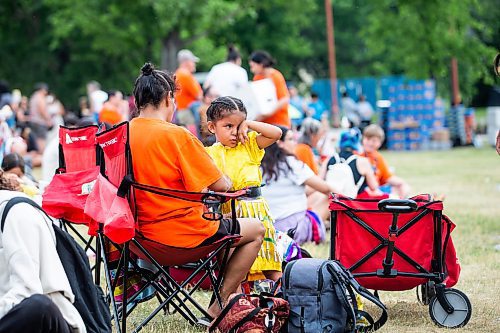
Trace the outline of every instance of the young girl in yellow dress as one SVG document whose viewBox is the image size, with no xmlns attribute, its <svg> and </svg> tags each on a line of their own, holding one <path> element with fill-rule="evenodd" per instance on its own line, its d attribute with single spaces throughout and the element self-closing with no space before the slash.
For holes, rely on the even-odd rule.
<svg viewBox="0 0 500 333">
<path fill-rule="evenodd" d="M 266 229 L 265 237 L 259 254 L 249 272 L 248 280 L 252 281 L 262 278 L 261 271 L 267 279 L 276 280 L 281 276 L 281 269 L 282 255 L 276 245 L 276 233 L 267 203 L 260 193 L 262 178 L 260 168 L 260 164 L 265 152 L 264 149 L 280 139 L 281 131 L 278 127 L 261 122 L 246 120 L 247 112 L 241 100 L 233 97 L 219 97 L 213 101 L 207 110 L 208 129 L 215 134 L 217 142 L 206 149 L 221 171 L 225 173 L 233 182 L 232 190 L 240 190 L 246 188 L 251 188 L 249 197 L 238 199 L 236 207 L 238 217 L 253 217 L 261 220 Z M 222 211 L 225 215 L 231 212 L 231 206 L 229 202 L 222 206 Z"/>
</svg>

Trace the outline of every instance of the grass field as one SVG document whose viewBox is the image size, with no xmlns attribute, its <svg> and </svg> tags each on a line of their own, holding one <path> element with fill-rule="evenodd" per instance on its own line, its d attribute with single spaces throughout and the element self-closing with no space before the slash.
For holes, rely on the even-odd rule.
<svg viewBox="0 0 500 333">
<path fill-rule="evenodd" d="M 454 330 L 458 332 L 500 332 L 500 311 L 497 303 L 500 295 L 500 251 L 493 248 L 500 243 L 500 162 L 500 157 L 490 148 L 477 150 L 473 148 L 462 148 L 448 151 L 418 152 L 406 152 L 402 153 L 384 152 L 391 166 L 395 167 L 397 174 L 408 180 L 412 187 L 414 194 L 425 193 L 436 193 L 446 195 L 445 203 L 445 212 L 457 225 L 453 237 L 462 267 L 461 279 L 455 288 L 467 294 L 472 302 L 473 312 L 471 320 L 465 328 Z M 422 306 L 417 302 L 415 290 L 401 292 L 381 292 L 380 297 L 389 309 L 389 321 L 379 332 L 442 332 L 443 330 L 434 325 L 429 316 L 427 306 Z M 204 332 L 184 323 L 180 317 L 159 315 L 142 331 L 147 332 Z M 329 243 L 321 246 L 310 245 L 305 247 L 316 257 L 327 258 Z M 133 314 L 131 323 L 143 316 L 143 312 L 158 304 L 152 301 Z M 201 300 L 207 300 L 207 295 L 200 294 Z"/>
</svg>

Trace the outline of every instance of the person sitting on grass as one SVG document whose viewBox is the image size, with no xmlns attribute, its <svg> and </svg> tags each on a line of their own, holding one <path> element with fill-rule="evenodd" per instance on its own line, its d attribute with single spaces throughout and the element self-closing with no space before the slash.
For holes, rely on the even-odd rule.
<svg viewBox="0 0 500 333">
<path fill-rule="evenodd" d="M 410 187 L 405 180 L 393 174 L 390 170 L 384 157 L 380 154 L 378 150 L 381 146 L 385 138 L 385 134 L 382 128 L 375 124 L 371 124 L 364 129 L 362 143 L 363 152 L 358 155 L 368 158 L 374 170 L 378 182 L 380 186 L 390 185 L 399 198 L 407 198 L 410 192 Z"/>
<path fill-rule="evenodd" d="M 279 127 L 261 122 L 246 120 L 247 112 L 241 100 L 233 97 L 219 97 L 212 102 L 207 111 L 208 129 L 215 134 L 217 142 L 206 149 L 221 171 L 231 179 L 233 185 L 231 190 L 240 190 L 246 188 L 251 188 L 253 192 L 247 197 L 237 201 L 237 217 L 256 218 L 261 221 L 266 230 L 264 241 L 258 256 L 250 269 L 248 281 L 258 280 L 261 272 L 269 279 L 276 281 L 281 277 L 282 254 L 278 249 L 276 242 L 277 238 L 269 208 L 265 199 L 260 195 L 260 188 L 262 181 L 260 169 L 260 164 L 265 152 L 264 149 L 278 140 L 282 133 Z M 225 204 L 222 211 L 227 215 L 231 210 L 230 204 Z"/>
<path fill-rule="evenodd" d="M 176 90 L 176 85 L 173 77 L 164 71 L 156 70 L 151 63 L 146 63 L 141 69 L 141 73 L 136 80 L 133 93 L 139 116 L 130 121 L 130 144 L 135 180 L 140 183 L 182 191 L 199 192 L 207 189 L 222 192 L 226 192 L 232 188 L 231 180 L 222 174 L 197 138 L 186 129 L 171 123 L 175 108 L 174 94 Z M 225 237 L 233 230 L 242 237 L 234 246 L 234 250 L 228 262 L 220 292 L 224 304 L 230 295 L 238 291 L 261 247 L 265 230 L 260 221 L 253 218 L 233 220 L 210 221 L 202 218 L 204 207 L 202 203 L 188 201 L 165 197 L 138 190 L 135 194 L 137 215 L 140 232 L 147 238 L 166 245 L 187 248 L 191 248 L 212 243 Z M 208 308 L 208 312 L 214 319 L 222 312 L 217 301 Z"/>
<path fill-rule="evenodd" d="M 307 212 L 308 208 L 308 200 L 306 194 L 306 186 L 320 197 L 325 198 L 326 210 L 328 210 L 328 196 L 334 189 L 312 171 L 308 165 L 297 159 L 294 154 L 296 143 L 292 130 L 282 127 L 282 135 L 279 141 L 266 148 L 266 153 L 262 161 L 262 168 L 265 185 L 262 189 L 263 195 L 269 203 L 272 215 L 275 219 L 274 225 L 277 230 L 286 233 L 293 229 L 293 238 L 298 244 L 314 241 L 313 224 L 311 217 Z M 321 224 L 317 228 L 323 228 Z M 317 230 L 320 234 L 322 230 Z M 318 238 L 317 242 L 322 241 Z"/>
<path fill-rule="evenodd" d="M 52 222 L 39 211 L 27 203 L 21 203 L 12 207 L 6 217 L 0 236 L 0 333 L 82 333 L 86 332 L 86 327 L 77 309 L 72 304 L 75 298 L 66 274 L 56 249 L 55 238 Z M 0 170 L 0 216 L 5 208 L 6 202 L 12 198 L 26 196 L 18 191 L 19 187 Z"/>
<path fill-rule="evenodd" d="M 299 133 L 299 142 L 296 146 L 294 153 L 297 159 L 303 162 L 309 166 L 317 176 L 319 173 L 319 169 L 317 160 L 314 153 L 319 141 L 322 137 L 325 132 L 322 125 L 320 121 L 310 117 L 307 117 L 302 123 Z"/>
<path fill-rule="evenodd" d="M 321 170 L 321 176 L 332 185 L 337 184 L 339 188 L 339 194 L 345 195 L 354 198 L 362 199 L 365 198 L 378 198 L 383 199 L 389 197 L 379 190 L 379 186 L 372 168 L 368 159 L 355 154 L 356 151 L 359 151 L 361 132 L 356 128 L 351 128 L 341 133 L 339 141 L 339 153 L 333 155 L 323 163 Z M 339 165 L 342 163 L 348 166 L 350 180 L 343 172 L 336 169 L 335 165 Z"/>
<path fill-rule="evenodd" d="M 15 177 L 19 183 L 23 192 L 32 198 L 38 194 L 39 194 L 39 190 L 34 180 L 25 173 L 25 162 L 22 156 L 16 153 L 12 153 L 4 156 L 1 166 L 2 170 L 6 173 L 6 176 Z"/>
</svg>

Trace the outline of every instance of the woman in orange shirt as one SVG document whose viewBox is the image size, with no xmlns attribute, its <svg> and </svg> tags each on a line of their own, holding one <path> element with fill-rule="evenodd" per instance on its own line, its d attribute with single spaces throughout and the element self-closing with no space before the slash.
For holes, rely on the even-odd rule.
<svg viewBox="0 0 500 333">
<path fill-rule="evenodd" d="M 275 125 L 280 125 L 289 128 L 291 127 L 291 121 L 288 113 L 289 95 L 285 80 L 282 73 L 272 67 L 275 63 L 275 61 L 270 55 L 270 54 L 264 51 L 256 51 L 251 54 L 249 62 L 250 70 L 254 75 L 253 81 L 261 80 L 267 78 L 271 79 L 276 89 L 277 100 L 278 100 L 274 110 L 269 114 L 256 120 Z"/>
<path fill-rule="evenodd" d="M 319 173 L 319 169 L 317 160 L 314 154 L 313 149 L 317 148 L 318 143 L 324 134 L 324 130 L 322 126 L 321 122 L 315 119 L 308 117 L 303 122 L 301 126 L 300 133 L 299 142 L 296 147 L 295 151 L 295 155 L 297 159 L 303 162 L 309 166 L 314 172 L 317 176 Z"/>
<path fill-rule="evenodd" d="M 174 79 L 166 72 L 155 70 L 152 64 L 146 63 L 141 69 L 141 74 L 136 80 L 134 90 L 135 102 L 140 115 L 130 122 L 130 146 L 136 181 L 150 185 L 177 190 L 198 192 L 207 189 L 225 192 L 232 187 L 231 181 L 219 171 L 199 140 L 183 128 L 170 123 L 175 109 L 174 93 L 176 89 Z M 211 243 L 229 234 L 233 220 L 209 221 L 202 218 L 203 204 L 170 198 L 143 191 L 136 191 L 136 207 L 140 231 L 148 238 L 167 245 L 188 248 L 193 248 L 202 244 Z M 261 246 L 265 230 L 258 219 L 239 219 L 234 227 L 242 237 L 238 243 L 234 245 L 235 249 L 228 263 L 221 290 L 221 298 L 226 301 L 230 294 L 237 291 L 254 261 Z M 215 318 L 221 311 L 216 302 L 207 311 Z"/>
</svg>

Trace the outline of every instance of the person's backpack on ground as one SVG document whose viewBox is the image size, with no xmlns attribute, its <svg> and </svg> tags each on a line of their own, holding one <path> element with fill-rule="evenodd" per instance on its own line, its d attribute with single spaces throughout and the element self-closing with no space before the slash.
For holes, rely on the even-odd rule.
<svg viewBox="0 0 500 333">
<path fill-rule="evenodd" d="M 334 184 L 339 194 L 347 196 L 351 198 L 356 198 L 357 194 L 365 179 L 365 177 L 361 176 L 357 183 L 355 181 L 353 171 L 356 166 L 358 155 L 350 155 L 347 159 L 341 158 L 338 154 L 334 154 L 328 162 L 326 175 L 325 179 L 327 183 Z"/>
<path fill-rule="evenodd" d="M 209 332 L 232 333 L 255 332 L 276 333 L 280 332 L 288 317 L 289 313 L 289 305 L 284 299 L 263 293 L 259 295 L 235 294 L 231 295 L 227 304 L 224 308 L 219 316 L 211 326 Z"/>
<path fill-rule="evenodd" d="M 384 325 L 387 319 L 387 314 L 385 306 L 367 290 L 358 284 L 350 272 L 337 261 L 311 258 L 312 259 L 300 259 L 289 263 L 285 268 L 282 280 L 282 291 L 284 299 L 288 301 L 290 308 L 290 313 L 287 328 L 289 333 L 304 333 L 329 332 L 333 333 L 354 332 L 369 332 L 377 330 Z M 369 300 L 382 310 L 380 318 L 376 321 L 367 313 L 357 309 L 356 300 L 356 293 Z M 370 324 L 364 327 L 355 321 L 361 316 Z"/>
<path fill-rule="evenodd" d="M 69 282 L 75 298 L 74 305 L 82 318 L 89 333 L 111 333 L 111 319 L 110 312 L 103 293 L 100 287 L 94 284 L 88 259 L 84 251 L 69 234 L 53 224 L 56 241 L 56 249 Z M 15 205 L 19 203 L 27 203 L 39 210 L 45 214 L 41 207 L 32 200 L 25 197 L 15 197 L 8 201 L 3 211 L 1 218 L 1 230 L 3 231 L 4 226 L 9 210 Z"/>
</svg>

